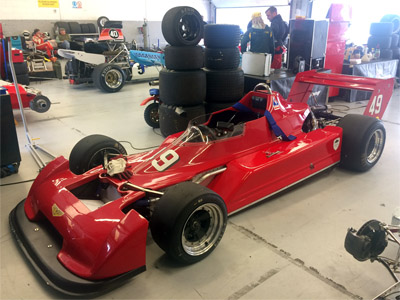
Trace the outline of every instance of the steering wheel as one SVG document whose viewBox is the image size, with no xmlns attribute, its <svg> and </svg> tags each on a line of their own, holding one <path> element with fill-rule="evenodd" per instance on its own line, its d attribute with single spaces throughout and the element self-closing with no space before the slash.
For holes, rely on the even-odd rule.
<svg viewBox="0 0 400 300">
<path fill-rule="evenodd" d="M 200 124 L 197 126 L 200 131 L 201 132 L 203 141 L 205 141 L 205 138 L 203 137 L 208 137 L 208 140 L 215 140 L 216 138 L 215 132 L 210 128 L 207 126 L 203 124 Z"/>
<path fill-rule="evenodd" d="M 272 90 L 269 85 L 268 85 L 265 83 L 259 83 L 254 87 L 253 91 L 263 90 L 267 90 L 268 95 L 269 94 L 272 94 Z"/>
</svg>

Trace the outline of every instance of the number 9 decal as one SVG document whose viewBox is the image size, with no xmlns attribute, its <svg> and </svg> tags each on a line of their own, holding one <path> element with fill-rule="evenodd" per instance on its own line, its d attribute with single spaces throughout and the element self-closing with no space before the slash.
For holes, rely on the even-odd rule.
<svg viewBox="0 0 400 300">
<path fill-rule="evenodd" d="M 168 150 L 160 155 L 159 160 L 155 159 L 152 161 L 152 165 L 156 170 L 160 172 L 164 171 L 170 167 L 178 161 L 179 161 L 179 155 L 173 150 Z"/>
</svg>

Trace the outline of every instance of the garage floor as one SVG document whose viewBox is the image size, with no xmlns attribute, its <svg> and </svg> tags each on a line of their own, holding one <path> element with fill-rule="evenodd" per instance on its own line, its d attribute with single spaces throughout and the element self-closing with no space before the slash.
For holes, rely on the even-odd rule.
<svg viewBox="0 0 400 300">
<path fill-rule="evenodd" d="M 376 219 L 390 224 L 393 211 L 400 205 L 400 90 L 396 89 L 384 117 L 387 136 L 385 150 L 379 163 L 369 172 L 358 174 L 336 168 L 330 170 L 272 198 L 231 216 L 224 237 L 215 251 L 206 259 L 194 265 L 182 267 L 171 262 L 149 236 L 147 248 L 147 271 L 134 278 L 119 288 L 97 298 L 100 299 L 362 299 L 371 299 L 392 285 L 394 281 L 384 267 L 377 262 L 358 262 L 344 250 L 344 238 L 349 227 L 358 228 L 368 220 Z M 40 145 L 56 154 L 68 157 L 71 149 L 80 139 L 90 134 L 101 133 L 122 141 L 129 141 L 137 148 L 147 148 L 159 145 L 163 140 L 158 131 L 147 126 L 143 119 L 144 108 L 139 104 L 148 94 L 149 87 L 147 83 L 128 84 L 117 94 L 104 94 L 91 85 L 70 86 L 66 80 L 52 80 L 32 83 L 54 102 L 48 113 L 40 114 L 27 109 L 25 113 L 31 137 Z M 25 146 L 26 140 L 20 112 L 14 110 L 22 160 L 19 173 L 1 180 L 1 299 L 46 299 L 69 298 L 48 288 L 29 265 L 18 250 L 9 230 L 8 221 L 9 212 L 27 195 L 33 179 L 38 175 L 38 168 Z M 333 106 L 343 113 L 361 113 L 368 102 L 363 101 L 355 103 L 333 102 Z M 397 248 L 388 246 L 384 255 L 394 258 Z M 129 153 L 140 152 L 124 144 Z M 10 186 L 6 184 L 21 182 Z"/>
</svg>

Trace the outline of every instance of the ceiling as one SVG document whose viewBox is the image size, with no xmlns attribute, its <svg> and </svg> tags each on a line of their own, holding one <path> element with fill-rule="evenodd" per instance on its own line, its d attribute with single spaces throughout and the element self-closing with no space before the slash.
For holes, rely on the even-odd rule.
<svg viewBox="0 0 400 300">
<path fill-rule="evenodd" d="M 263 7 L 275 5 L 274 6 L 288 5 L 290 1 L 288 0 L 211 0 L 211 3 L 215 5 L 216 8 L 229 8 L 250 7 Z"/>
</svg>

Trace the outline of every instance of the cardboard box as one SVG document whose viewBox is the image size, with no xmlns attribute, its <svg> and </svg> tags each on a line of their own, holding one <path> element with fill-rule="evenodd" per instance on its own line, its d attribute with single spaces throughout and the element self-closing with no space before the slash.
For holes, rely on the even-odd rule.
<svg viewBox="0 0 400 300">
<path fill-rule="evenodd" d="M 246 74 L 260 76 L 269 76 L 271 72 L 271 67 L 272 55 L 267 53 L 262 53 L 244 52 L 242 58 L 242 68 L 244 73 Z"/>
</svg>

